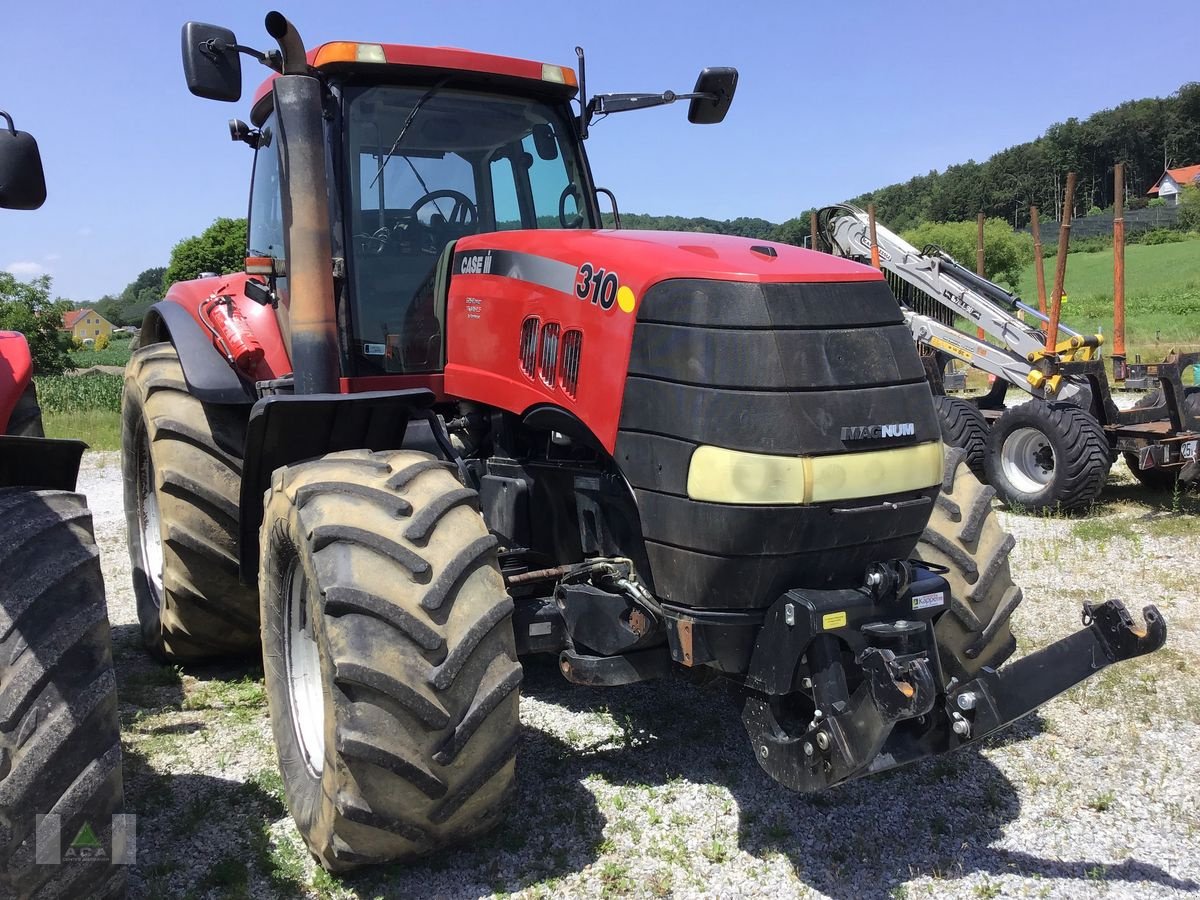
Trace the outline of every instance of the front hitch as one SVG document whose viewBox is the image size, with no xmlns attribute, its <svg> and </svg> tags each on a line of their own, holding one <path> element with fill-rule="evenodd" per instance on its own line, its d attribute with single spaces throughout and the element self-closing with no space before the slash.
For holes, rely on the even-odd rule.
<svg viewBox="0 0 1200 900">
<path fill-rule="evenodd" d="M 941 690 L 931 678 L 937 667 L 922 653 L 901 657 L 886 650 L 869 649 L 854 658 L 859 669 L 849 680 L 857 685 L 847 705 L 818 707 L 807 727 L 787 711 L 797 695 L 786 696 L 750 689 L 742 713 L 760 764 L 774 779 L 794 790 L 812 793 L 867 774 L 883 771 L 952 750 L 992 734 L 1113 663 L 1154 652 L 1166 641 L 1166 622 L 1153 604 L 1144 608 L 1144 625 L 1138 626 L 1120 600 L 1110 600 L 1098 605 L 1083 605 L 1083 629 L 997 670 L 985 668 L 967 684 L 953 679 Z"/>
<path fill-rule="evenodd" d="M 1083 629 L 996 671 L 984 669 L 976 679 L 955 692 L 952 700 L 968 726 L 960 736 L 968 740 L 977 740 L 1018 719 L 1111 664 L 1151 653 L 1164 646 L 1167 632 L 1165 620 L 1154 604 L 1143 609 L 1145 625 L 1139 627 L 1121 601 L 1113 599 L 1097 605 L 1085 603 L 1082 614 Z"/>
</svg>

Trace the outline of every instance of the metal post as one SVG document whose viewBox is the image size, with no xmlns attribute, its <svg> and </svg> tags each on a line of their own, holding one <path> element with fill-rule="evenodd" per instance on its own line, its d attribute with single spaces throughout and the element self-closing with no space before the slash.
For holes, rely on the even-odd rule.
<svg viewBox="0 0 1200 900">
<path fill-rule="evenodd" d="M 1047 302 L 1044 267 L 1043 248 L 1040 236 L 1039 214 L 1037 206 L 1030 206 L 1030 222 L 1034 245 L 1034 255 L 1036 287 L 1039 311 L 1044 315 L 1047 310 Z"/>
<path fill-rule="evenodd" d="M 1057 343 L 1061 304 L 1065 278 L 1076 176 L 1075 172 L 1069 172 L 1065 188 L 1057 251 L 1054 283 L 1051 298 L 1050 320 L 1046 332 L 1046 352 L 1052 352 Z"/>
<path fill-rule="evenodd" d="M 821 250 L 818 234 L 817 210 L 815 207 L 810 214 L 810 249 L 817 251 Z"/>
<path fill-rule="evenodd" d="M 881 268 L 879 252 L 877 242 L 876 219 L 876 208 L 874 203 L 870 203 L 868 207 L 869 233 L 871 258 L 871 265 L 877 269 Z"/>
<path fill-rule="evenodd" d="M 1125 338 L 1125 224 L 1123 212 L 1124 200 L 1124 163 L 1117 163 L 1114 168 L 1114 211 L 1113 234 L 1114 270 L 1114 313 L 1112 367 L 1114 380 L 1121 382 L 1125 381 L 1127 376 Z"/>
<path fill-rule="evenodd" d="M 977 216 L 977 236 L 976 259 L 976 274 L 982 278 L 986 277 L 985 273 L 984 238 L 985 214 L 980 211 Z M 977 327 L 977 338 L 984 341 L 985 333 L 982 327 Z"/>
</svg>

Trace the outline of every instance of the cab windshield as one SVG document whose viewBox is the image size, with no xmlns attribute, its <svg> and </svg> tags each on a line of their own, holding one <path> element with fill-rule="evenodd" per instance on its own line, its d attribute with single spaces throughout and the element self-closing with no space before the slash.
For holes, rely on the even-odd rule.
<svg viewBox="0 0 1200 900">
<path fill-rule="evenodd" d="M 439 262 L 447 245 L 466 235 L 516 229 L 593 228 L 593 206 L 585 198 L 583 165 L 577 154 L 569 106 L 529 98 L 434 87 L 375 86 L 346 89 L 349 181 L 347 211 L 352 340 L 351 355 L 360 374 L 435 372 L 443 369 L 444 309 L 436 302 Z"/>
</svg>

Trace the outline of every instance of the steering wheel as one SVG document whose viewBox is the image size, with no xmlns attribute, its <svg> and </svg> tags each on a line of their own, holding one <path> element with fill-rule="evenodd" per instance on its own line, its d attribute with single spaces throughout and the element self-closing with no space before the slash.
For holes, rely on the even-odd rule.
<svg viewBox="0 0 1200 900">
<path fill-rule="evenodd" d="M 445 223 L 461 227 L 473 227 L 477 224 L 479 216 L 477 207 L 468 196 L 459 191 L 451 189 L 440 189 L 426 193 L 412 205 L 411 210 L 415 216 L 421 208 L 431 203 L 435 204 L 438 213 L 444 217 Z M 442 199 L 448 199 L 453 201 L 453 206 L 450 213 L 447 217 L 435 203 Z"/>
<path fill-rule="evenodd" d="M 560 195 L 558 206 L 558 215 L 561 227 L 571 229 L 578 228 L 583 222 L 583 216 L 580 211 L 580 200 L 578 191 L 574 183 L 568 183 Z M 576 212 L 568 218 L 566 211 L 566 202 L 569 197 L 575 199 Z"/>
</svg>

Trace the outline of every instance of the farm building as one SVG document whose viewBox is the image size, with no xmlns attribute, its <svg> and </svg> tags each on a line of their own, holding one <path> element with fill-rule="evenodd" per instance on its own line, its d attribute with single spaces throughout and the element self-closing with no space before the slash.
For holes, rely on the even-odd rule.
<svg viewBox="0 0 1200 900">
<path fill-rule="evenodd" d="M 1177 205 L 1179 196 L 1184 186 L 1191 184 L 1200 184 L 1200 164 L 1185 167 L 1165 170 L 1162 176 L 1148 192 L 1149 195 L 1161 197 L 1168 205 Z"/>
<path fill-rule="evenodd" d="M 94 340 L 101 336 L 111 336 L 114 327 L 108 320 L 93 309 L 86 308 L 66 312 L 63 317 L 63 330 L 71 333 L 73 337 L 81 341 L 88 340 Z"/>
</svg>

